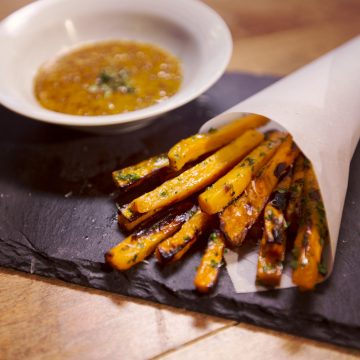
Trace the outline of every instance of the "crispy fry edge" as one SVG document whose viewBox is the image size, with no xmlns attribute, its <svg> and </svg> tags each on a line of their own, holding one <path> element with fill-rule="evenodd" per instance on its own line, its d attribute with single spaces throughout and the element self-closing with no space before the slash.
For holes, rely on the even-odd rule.
<svg viewBox="0 0 360 360">
<path fill-rule="evenodd" d="M 285 213 L 288 205 L 288 201 L 292 179 L 292 168 L 288 172 L 278 184 L 272 194 L 271 199 L 266 205 L 264 211 L 264 229 L 259 248 L 259 252 L 256 281 L 263 285 L 271 287 L 279 285 L 283 270 L 283 263 L 285 258 L 287 235 L 287 223 L 285 217 Z"/>
<path fill-rule="evenodd" d="M 223 235 L 220 230 L 213 230 L 209 236 L 208 243 L 195 276 L 194 280 L 194 284 L 197 290 L 202 293 L 207 293 L 214 288 L 217 282 L 220 270 L 222 264 L 225 247 L 225 239 Z"/>
</svg>

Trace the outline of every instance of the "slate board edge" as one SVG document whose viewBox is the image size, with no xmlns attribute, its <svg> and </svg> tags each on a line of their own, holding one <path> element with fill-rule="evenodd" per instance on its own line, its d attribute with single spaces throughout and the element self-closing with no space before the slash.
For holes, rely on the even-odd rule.
<svg viewBox="0 0 360 360">
<path fill-rule="evenodd" d="M 220 307 L 220 311 L 214 311 L 212 306 L 208 309 L 205 305 L 214 301 L 226 301 L 226 298 L 212 298 L 208 296 L 199 296 L 199 302 L 187 301 L 185 291 L 175 296 L 170 289 L 166 288 L 163 284 L 156 283 L 166 295 L 167 301 L 162 301 L 159 293 L 155 297 L 152 290 L 154 286 L 149 278 L 147 283 L 141 285 L 143 291 L 139 293 L 138 284 L 131 283 L 127 288 L 109 287 L 106 278 L 111 278 L 122 275 L 126 278 L 126 273 L 120 273 L 114 270 L 105 270 L 103 264 L 75 258 L 73 262 L 54 258 L 31 249 L 18 243 L 14 247 L 0 239 L 0 254 L 4 255 L 2 259 L 9 258 L 7 263 L 0 259 L 0 266 L 46 277 L 61 280 L 65 282 L 136 298 L 178 308 L 247 323 L 298 336 L 360 350 L 360 329 L 329 322 L 323 318 L 312 318 L 311 321 L 299 317 L 294 323 L 294 315 L 291 320 L 279 310 L 265 309 L 257 305 L 245 303 L 237 304 L 232 303 L 230 307 L 224 306 Z M 68 274 L 77 274 L 70 282 Z M 169 302 L 169 292 L 172 297 L 171 306 Z M 328 341 L 330 332 L 332 341 Z M 228 312 L 222 312 L 228 308 Z"/>
</svg>

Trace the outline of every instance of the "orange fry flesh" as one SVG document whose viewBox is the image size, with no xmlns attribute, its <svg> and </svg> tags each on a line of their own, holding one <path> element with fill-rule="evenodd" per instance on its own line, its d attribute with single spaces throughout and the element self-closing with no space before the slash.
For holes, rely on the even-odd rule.
<svg viewBox="0 0 360 360">
<path fill-rule="evenodd" d="M 209 214 L 214 214 L 224 209 L 229 203 L 240 195 L 248 185 L 255 173 L 269 161 L 286 135 L 280 132 L 274 132 L 269 135 L 268 139 L 263 142 L 250 153 L 244 159 L 225 175 L 218 180 L 202 193 L 198 196 L 199 205 L 203 211 Z"/>
<path fill-rule="evenodd" d="M 197 134 L 182 140 L 176 144 L 169 150 L 168 155 L 171 167 L 176 170 L 181 169 L 185 164 L 197 159 L 201 156 L 218 149 L 223 146 L 229 143 L 241 135 L 247 130 L 256 128 L 266 124 L 269 120 L 263 116 L 257 115 L 247 115 L 247 116 L 232 122 L 218 129 L 212 129 L 208 134 Z"/>
</svg>

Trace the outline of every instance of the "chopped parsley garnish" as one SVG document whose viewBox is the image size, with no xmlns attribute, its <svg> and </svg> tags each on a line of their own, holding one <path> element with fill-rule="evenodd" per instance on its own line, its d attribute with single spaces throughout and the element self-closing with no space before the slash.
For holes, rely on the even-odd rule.
<svg viewBox="0 0 360 360">
<path fill-rule="evenodd" d="M 296 259 L 292 259 L 290 262 L 290 265 L 293 270 L 297 269 L 298 265 L 298 263 Z"/>
<path fill-rule="evenodd" d="M 217 235 L 214 231 L 213 233 L 211 233 L 209 237 L 211 241 L 212 240 L 213 241 L 217 239 Z"/>
<path fill-rule="evenodd" d="M 126 94 L 135 92 L 135 88 L 130 84 L 128 72 L 124 68 L 119 71 L 113 70 L 102 70 L 96 79 L 95 83 L 89 86 L 87 90 L 91 93 L 103 93 L 105 97 L 111 96 L 114 92 Z"/>
<path fill-rule="evenodd" d="M 263 267 L 263 271 L 266 272 L 270 272 L 274 270 L 274 268 L 273 264 L 269 263 L 271 264 L 265 264 Z"/>
<path fill-rule="evenodd" d="M 255 164 L 255 160 L 253 158 L 249 157 L 248 157 L 243 161 L 247 161 L 248 162 L 248 166 L 251 166 Z"/>
<path fill-rule="evenodd" d="M 265 217 L 265 221 L 266 220 L 272 221 L 274 217 L 274 215 L 272 211 L 273 210 L 268 210 L 266 213 L 264 219 Z"/>
<path fill-rule="evenodd" d="M 101 72 L 98 78 L 101 85 L 102 84 L 107 84 L 111 82 L 112 78 L 109 74 L 104 71 L 105 72 Z"/>
<path fill-rule="evenodd" d="M 300 184 L 294 183 L 296 184 L 291 185 L 290 188 L 290 192 L 294 194 L 294 195 L 299 193 L 300 191 Z"/>
<path fill-rule="evenodd" d="M 327 267 L 322 263 L 321 262 L 318 266 L 318 271 L 321 275 L 325 276 L 327 273 Z"/>
<path fill-rule="evenodd" d="M 302 245 L 305 249 L 309 244 L 309 239 L 310 235 L 309 232 L 305 232 L 305 233 L 302 240 Z"/>
<path fill-rule="evenodd" d="M 208 131 L 209 134 L 214 133 L 218 131 L 218 129 L 214 128 L 211 127 Z"/>
<path fill-rule="evenodd" d="M 134 173 L 124 174 L 121 173 L 116 175 L 116 178 L 120 180 L 134 182 L 132 181 L 136 181 L 140 179 L 140 176 L 138 174 Z"/>
</svg>

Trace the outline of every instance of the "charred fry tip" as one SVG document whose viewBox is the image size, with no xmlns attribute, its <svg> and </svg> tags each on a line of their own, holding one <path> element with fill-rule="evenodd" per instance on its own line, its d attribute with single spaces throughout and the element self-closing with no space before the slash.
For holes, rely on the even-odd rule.
<svg viewBox="0 0 360 360">
<path fill-rule="evenodd" d="M 111 263 L 114 255 L 111 251 L 107 251 L 109 252 L 106 252 L 104 256 L 105 258 L 106 263 L 112 264 Z"/>
<path fill-rule="evenodd" d="M 196 288 L 196 291 L 202 294 L 207 294 L 214 290 L 214 285 L 216 284 L 212 283 L 207 285 L 194 284 Z"/>
<path fill-rule="evenodd" d="M 158 263 L 163 264 L 168 264 L 172 259 L 173 258 L 175 253 L 173 252 L 168 252 L 159 247 L 159 245 L 155 251 L 155 256 Z"/>
<path fill-rule="evenodd" d="M 220 219 L 220 221 L 219 221 L 221 233 L 224 234 L 225 242 L 226 246 L 230 248 L 231 249 L 236 250 L 240 249 L 244 239 L 245 238 L 246 230 L 244 229 L 241 233 L 231 237 L 227 234 L 226 227 L 226 223 Z"/>
</svg>

